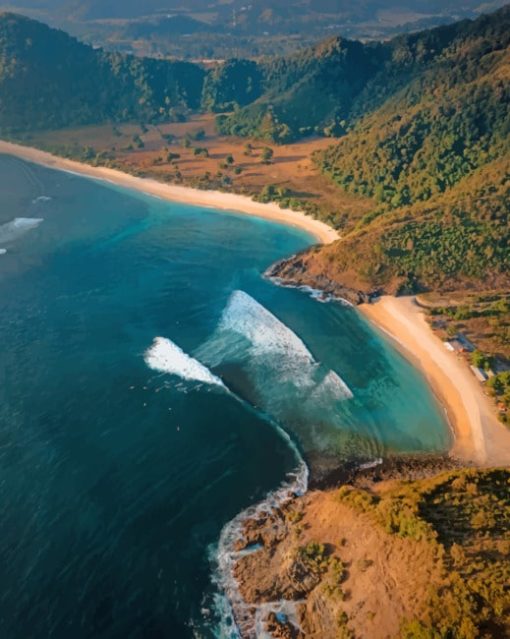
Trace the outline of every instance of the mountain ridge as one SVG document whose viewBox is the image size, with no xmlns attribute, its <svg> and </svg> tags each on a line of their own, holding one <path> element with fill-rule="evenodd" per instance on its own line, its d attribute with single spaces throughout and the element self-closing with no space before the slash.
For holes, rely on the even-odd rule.
<svg viewBox="0 0 510 639">
<path fill-rule="evenodd" d="M 27 18 L 4 13 L 0 18 L 0 131 L 4 133 L 100 122 L 135 121 L 156 124 L 202 109 L 218 113 L 217 125 L 220 134 L 254 138 L 272 143 L 289 142 L 311 134 L 331 136 L 332 146 L 313 157 L 318 170 L 343 191 L 372 200 L 374 206 L 362 218 L 339 211 L 324 214 L 344 236 L 338 243 L 305 254 L 282 266 L 277 274 L 306 283 L 329 281 L 328 286 L 352 286 L 366 294 L 375 289 L 396 292 L 428 288 L 483 287 L 485 281 L 507 286 L 510 263 L 509 198 L 508 192 L 510 121 L 510 4 L 493 14 L 378 43 L 362 43 L 335 36 L 297 54 L 258 61 L 234 59 L 207 70 L 196 64 L 140 58 L 97 50 Z M 266 188 L 268 196 L 291 202 L 293 194 Z M 321 218 L 321 210 L 311 206 L 309 210 Z"/>
</svg>

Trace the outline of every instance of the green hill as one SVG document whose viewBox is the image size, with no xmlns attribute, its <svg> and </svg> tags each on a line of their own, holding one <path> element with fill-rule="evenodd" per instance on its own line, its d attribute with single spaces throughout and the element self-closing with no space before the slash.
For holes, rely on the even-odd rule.
<svg viewBox="0 0 510 639">
<path fill-rule="evenodd" d="M 0 132 L 4 133 L 42 128 L 53 128 L 106 121 L 156 121 L 175 117 L 178 112 L 199 108 L 204 74 L 201 68 L 193 64 L 138 58 L 111 53 L 82 44 L 65 33 L 19 15 L 4 13 L 0 15 Z"/>
<path fill-rule="evenodd" d="M 341 189 L 373 200 L 373 209 L 362 218 L 341 210 L 327 217 L 342 230 L 343 239 L 334 245 L 314 250 L 283 265 L 278 273 L 297 281 L 332 287 L 343 285 L 367 292 L 380 287 L 388 292 L 425 288 L 508 286 L 510 269 L 509 192 L 510 133 L 510 5 L 493 14 L 381 42 L 362 43 L 335 37 L 290 56 L 269 58 L 261 61 L 231 60 L 206 72 L 196 64 L 132 57 L 92 48 L 59 31 L 14 14 L 0 14 L 0 135 L 110 121 L 160 122 L 184 117 L 189 110 L 217 111 L 219 132 L 285 143 L 316 132 L 337 139 L 328 150 L 314 157 L 318 169 Z"/>
<path fill-rule="evenodd" d="M 509 28 L 509 7 L 489 16 L 484 16 L 474 21 L 465 21 L 415 34 L 400 36 L 386 43 L 362 43 L 337 37 L 327 40 L 316 46 L 286 57 L 269 59 L 259 65 L 263 80 L 263 93 L 252 104 L 220 119 L 220 130 L 226 133 L 250 135 L 278 142 L 293 140 L 313 133 L 338 136 L 350 131 L 363 116 L 381 107 L 391 98 L 400 98 L 400 103 L 396 106 L 401 109 L 422 99 L 422 92 L 431 93 L 427 85 L 432 81 L 440 90 L 451 84 L 466 84 L 480 73 L 490 73 L 490 61 L 486 56 L 491 51 L 502 51 L 508 46 Z M 476 65 L 483 53 L 487 67 L 479 70 Z M 483 96 L 475 96 L 474 103 Z"/>
<path fill-rule="evenodd" d="M 317 166 L 344 190 L 373 198 L 374 210 L 359 223 L 347 221 L 343 228 L 344 238 L 338 243 L 309 253 L 283 265 L 277 274 L 302 282 L 334 286 L 342 285 L 366 291 L 381 288 L 389 293 L 403 290 L 503 286 L 509 286 L 510 260 L 509 184 L 510 174 L 510 6 L 492 15 L 393 41 L 384 46 L 392 49 L 392 54 L 353 101 L 350 131 L 326 152 L 316 157 Z"/>
<path fill-rule="evenodd" d="M 510 281 L 510 161 L 506 156 L 480 169 L 451 189 L 424 202 L 386 212 L 345 234 L 342 240 L 327 246 L 315 248 L 278 265 L 273 274 L 298 283 L 311 285 L 344 295 L 351 289 L 367 293 L 379 289 L 389 293 L 408 293 L 424 289 L 439 290 L 508 288 Z"/>
</svg>

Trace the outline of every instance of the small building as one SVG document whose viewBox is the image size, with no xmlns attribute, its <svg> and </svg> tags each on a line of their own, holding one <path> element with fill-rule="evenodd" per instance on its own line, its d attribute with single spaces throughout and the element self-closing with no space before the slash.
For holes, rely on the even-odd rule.
<svg viewBox="0 0 510 639">
<path fill-rule="evenodd" d="M 474 352 L 476 349 L 475 345 L 464 335 L 460 333 L 456 335 L 456 340 L 461 344 L 463 348 L 463 352 Z"/>
<path fill-rule="evenodd" d="M 467 350 L 464 344 L 457 338 L 449 341 L 449 343 L 453 351 L 458 353 L 462 353 L 467 352 Z"/>
<path fill-rule="evenodd" d="M 482 369 L 478 367 L 472 365 L 470 367 L 473 372 L 475 376 L 481 383 L 485 383 L 487 381 L 488 377 L 485 371 Z"/>
</svg>

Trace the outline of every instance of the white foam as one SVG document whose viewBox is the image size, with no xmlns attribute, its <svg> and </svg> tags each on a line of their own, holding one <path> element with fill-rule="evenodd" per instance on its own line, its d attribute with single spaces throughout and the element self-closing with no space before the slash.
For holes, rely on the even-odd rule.
<svg viewBox="0 0 510 639">
<path fill-rule="evenodd" d="M 171 374 L 179 377 L 182 379 L 200 382 L 211 385 L 224 386 L 223 382 L 208 369 L 197 360 L 188 355 L 174 343 L 170 340 L 162 337 L 156 337 L 153 344 L 146 352 L 144 358 L 147 365 L 152 369 L 159 372 Z"/>
<path fill-rule="evenodd" d="M 0 255 L 5 255 L 7 252 L 7 250 L 2 248 L 1 250 L 0 248 Z"/>
<path fill-rule="evenodd" d="M 293 445 L 299 460 L 298 469 L 280 488 L 268 495 L 264 501 L 247 509 L 239 514 L 223 528 L 213 560 L 215 564 L 214 579 L 220 591 L 216 598 L 215 607 L 221 617 L 219 629 L 216 635 L 222 639 L 228 638 L 261 639 L 266 636 L 263 629 L 265 620 L 269 612 L 284 612 L 297 628 L 297 607 L 302 602 L 281 599 L 273 602 L 267 602 L 256 605 L 246 603 L 240 591 L 238 583 L 234 575 L 234 569 L 237 561 L 246 554 L 245 550 L 234 550 L 243 539 L 244 527 L 246 522 L 251 519 L 257 519 L 264 513 L 275 511 L 295 496 L 306 494 L 308 483 L 308 468 Z M 230 622 L 234 619 L 234 625 Z"/>
<path fill-rule="evenodd" d="M 304 343 L 295 333 L 268 310 L 245 292 L 238 290 L 233 292 L 223 312 L 217 329 L 213 338 L 200 349 L 203 360 L 214 366 L 235 358 L 236 351 L 243 351 L 243 339 L 248 346 L 249 365 L 263 384 L 270 380 L 270 385 L 272 389 L 283 384 L 290 384 L 295 388 L 314 395 L 317 400 L 320 394 L 325 394 L 324 399 L 330 402 L 352 398 L 352 393 L 340 377 L 333 371 L 322 367 L 315 359 Z M 266 405 L 267 411 L 281 419 L 283 416 L 274 411 L 274 406 Z M 241 338 L 240 342 L 232 338 L 233 333 Z"/>
<path fill-rule="evenodd" d="M 15 240 L 22 236 L 29 231 L 39 226 L 44 220 L 41 218 L 26 218 L 18 217 L 20 218 L 15 218 L 11 221 L 4 224 L 0 225 L 0 243 L 4 244 Z"/>
<path fill-rule="evenodd" d="M 368 470 L 376 467 L 383 464 L 383 459 L 381 458 L 377 458 L 377 459 L 367 462 L 363 463 L 359 465 L 359 469 L 364 470 Z"/>
<path fill-rule="evenodd" d="M 277 286 L 283 288 L 294 289 L 303 292 L 316 301 L 326 304 L 332 302 L 336 302 L 347 307 L 354 308 L 354 304 L 344 298 L 327 293 L 323 290 L 314 288 L 308 285 L 292 284 L 276 276 L 267 276 L 266 274 L 267 279 Z"/>
<path fill-rule="evenodd" d="M 231 330 L 245 336 L 251 343 L 255 351 L 262 352 L 271 352 L 295 356 L 313 362 L 313 357 L 301 339 L 264 307 L 245 292 L 238 290 L 233 292 L 223 313 L 219 326 L 219 330 Z"/>
<path fill-rule="evenodd" d="M 52 200 L 52 198 L 48 196 L 41 195 L 33 200 L 32 203 L 34 204 L 47 202 Z"/>
<path fill-rule="evenodd" d="M 321 396 L 329 395 L 332 400 L 345 399 L 349 399 L 353 397 L 353 394 L 347 385 L 334 371 L 330 370 L 326 375 L 321 383 L 317 387 L 314 393 Z"/>
</svg>

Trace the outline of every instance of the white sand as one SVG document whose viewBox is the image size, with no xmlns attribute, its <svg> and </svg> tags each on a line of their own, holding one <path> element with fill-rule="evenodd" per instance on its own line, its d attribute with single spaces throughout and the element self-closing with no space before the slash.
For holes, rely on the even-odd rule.
<svg viewBox="0 0 510 639">
<path fill-rule="evenodd" d="M 75 161 L 62 158 L 37 149 L 7 142 L 0 140 L 0 152 L 52 168 L 75 172 L 85 176 L 109 181 L 124 187 L 137 190 L 167 200 L 224 210 L 256 216 L 303 229 L 315 237 L 318 242 L 327 244 L 339 239 L 338 233 L 331 227 L 302 213 L 281 208 L 275 203 L 267 204 L 256 202 L 245 196 L 215 191 L 200 190 L 163 183 L 153 179 L 136 177 L 115 169 L 96 167 Z"/>
<path fill-rule="evenodd" d="M 456 456 L 486 466 L 510 466 L 510 429 L 506 428 L 497 418 L 493 404 L 485 394 L 482 385 L 478 382 L 465 362 L 460 357 L 446 349 L 443 343 L 433 332 L 426 320 L 423 312 L 416 304 L 414 298 L 406 297 L 399 298 L 383 297 L 374 304 L 359 307 L 364 315 L 390 335 L 412 360 L 416 361 L 446 409 L 455 434 L 455 441 L 451 452 Z"/>
</svg>

